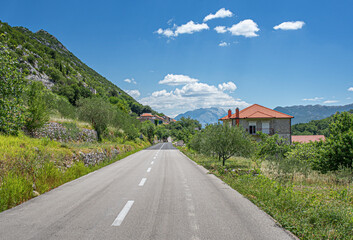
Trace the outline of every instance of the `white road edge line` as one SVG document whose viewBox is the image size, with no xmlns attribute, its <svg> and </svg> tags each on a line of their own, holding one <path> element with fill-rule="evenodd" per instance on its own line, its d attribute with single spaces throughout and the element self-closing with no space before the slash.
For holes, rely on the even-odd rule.
<svg viewBox="0 0 353 240">
<path fill-rule="evenodd" d="M 142 179 L 139 184 L 139 186 L 143 186 L 145 183 L 147 179 L 148 178 L 142 178 Z"/>
<path fill-rule="evenodd" d="M 151 170 L 151 168 L 149 168 L 148 167 L 147 172 L 150 172 Z"/>
<path fill-rule="evenodd" d="M 131 200 L 127 202 L 124 207 L 121 211 L 117 217 L 114 221 L 112 225 L 113 226 L 120 226 L 126 216 L 131 208 L 134 202 L 134 201 Z"/>
</svg>

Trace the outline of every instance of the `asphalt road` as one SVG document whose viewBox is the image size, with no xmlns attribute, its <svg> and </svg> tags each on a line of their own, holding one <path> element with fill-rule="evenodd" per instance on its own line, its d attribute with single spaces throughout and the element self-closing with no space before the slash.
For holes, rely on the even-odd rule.
<svg viewBox="0 0 353 240">
<path fill-rule="evenodd" d="M 266 239 L 277 240 L 293 239 L 293 237 L 276 225 L 272 219 L 241 195 L 186 157 L 169 143 L 163 143 L 139 152 L 106 167 L 61 186 L 49 192 L 24 203 L 12 209 L 0 213 L 0 239 L 126 239 L 158 239 L 165 240 L 180 239 L 184 240 L 223 239 Z"/>
</svg>

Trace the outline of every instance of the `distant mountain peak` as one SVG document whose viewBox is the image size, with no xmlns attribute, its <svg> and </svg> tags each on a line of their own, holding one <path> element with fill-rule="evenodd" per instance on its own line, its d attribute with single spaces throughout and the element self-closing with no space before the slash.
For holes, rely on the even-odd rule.
<svg viewBox="0 0 353 240">
<path fill-rule="evenodd" d="M 185 112 L 175 117 L 176 120 L 180 120 L 183 117 L 187 118 L 188 117 L 198 120 L 204 127 L 207 124 L 217 123 L 220 118 L 226 115 L 226 111 L 224 109 L 215 107 L 210 107 L 212 108 L 201 108 Z"/>
</svg>

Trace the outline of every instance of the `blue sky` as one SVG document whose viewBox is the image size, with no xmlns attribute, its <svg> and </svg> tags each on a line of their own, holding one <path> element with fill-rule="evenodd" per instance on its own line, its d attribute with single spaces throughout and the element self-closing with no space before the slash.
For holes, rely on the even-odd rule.
<svg viewBox="0 0 353 240">
<path fill-rule="evenodd" d="M 277 1 L 249 0 L 245 1 L 225 0 L 212 1 L 200 0 L 157 1 L 153 0 L 105 1 L 31 1 L 1 0 L 0 19 L 14 26 L 23 26 L 35 31 L 43 29 L 54 35 L 72 52 L 89 66 L 123 89 L 128 91 L 139 101 L 157 110 L 173 116 L 186 111 L 202 107 L 242 108 L 250 104 L 257 103 L 268 107 L 315 104 L 340 105 L 352 103 L 353 91 L 353 66 L 353 1 L 342 1 Z"/>
</svg>

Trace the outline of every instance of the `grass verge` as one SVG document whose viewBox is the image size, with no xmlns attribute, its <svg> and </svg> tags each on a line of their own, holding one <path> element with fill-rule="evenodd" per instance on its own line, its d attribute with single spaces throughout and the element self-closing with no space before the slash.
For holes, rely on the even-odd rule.
<svg viewBox="0 0 353 240">
<path fill-rule="evenodd" d="M 71 143 L 65 144 L 45 139 L 34 139 L 23 135 L 18 137 L 0 135 L 0 212 L 13 207 L 26 201 L 40 194 L 44 193 L 61 185 L 115 162 L 147 147 L 149 144 L 141 141 L 135 142 L 128 142 L 124 144 L 119 144 L 110 142 L 102 143 L 90 143 L 86 144 L 78 143 Z M 72 161 L 72 157 L 79 154 L 80 151 L 87 152 L 94 150 L 99 150 L 110 151 L 114 147 L 118 147 L 121 153 L 114 158 L 105 160 L 94 166 L 85 166 L 82 161 Z"/>
<path fill-rule="evenodd" d="M 239 192 L 275 219 L 286 229 L 290 231 L 301 239 L 353 239 L 353 197 L 352 184 L 344 184 L 329 182 L 322 180 L 318 181 L 299 181 L 283 182 L 272 179 L 271 176 L 265 176 L 260 170 L 256 170 L 255 165 L 250 159 L 238 158 L 232 158 L 227 160 L 225 168 L 216 159 L 195 153 L 185 148 L 178 148 L 191 159 L 197 163 L 203 166 L 233 188 Z"/>
</svg>

